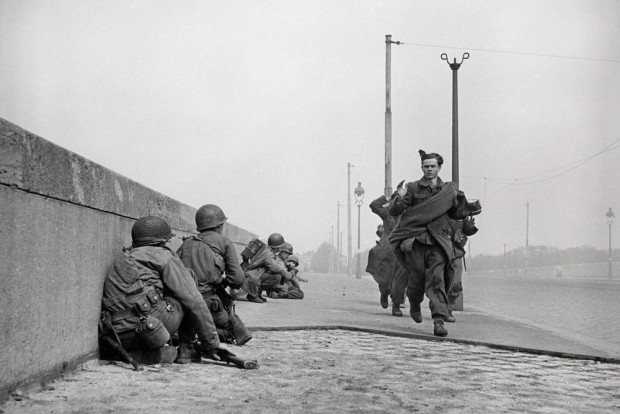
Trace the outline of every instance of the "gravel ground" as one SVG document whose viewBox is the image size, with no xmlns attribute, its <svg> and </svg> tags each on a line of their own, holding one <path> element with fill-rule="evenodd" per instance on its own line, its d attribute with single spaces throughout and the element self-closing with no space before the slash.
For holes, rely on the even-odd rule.
<svg viewBox="0 0 620 414">
<path fill-rule="evenodd" d="M 308 330 L 302 331 L 254 332 L 254 339 L 242 348 L 232 348 L 239 356 L 259 359 L 260 369 L 248 371 L 229 366 L 207 362 L 184 365 L 148 365 L 143 372 L 135 372 L 125 363 L 107 363 L 95 364 L 28 394 L 16 394 L 0 408 L 3 413 L 144 413 L 226 412 L 313 413 L 400 412 L 507 413 L 620 412 L 620 365 L 536 355 L 491 349 L 486 347 L 391 337 L 361 332 Z"/>
</svg>

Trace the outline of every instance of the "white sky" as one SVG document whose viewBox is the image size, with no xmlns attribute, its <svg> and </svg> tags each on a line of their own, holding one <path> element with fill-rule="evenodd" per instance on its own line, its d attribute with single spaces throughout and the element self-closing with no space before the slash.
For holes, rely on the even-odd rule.
<svg viewBox="0 0 620 414">
<path fill-rule="evenodd" d="M 367 203 L 384 192 L 385 33 L 409 45 L 392 46 L 393 182 L 420 178 L 418 149 L 442 153 L 446 161 L 441 176 L 448 182 L 451 176 L 451 71 L 439 54 L 460 57 L 466 50 L 471 56 L 459 70 L 459 119 L 461 187 L 470 198 L 481 198 L 484 210 L 477 220 L 481 232 L 472 239 L 471 254 L 498 253 L 525 245 L 526 202 L 530 201 L 530 243 L 566 247 L 588 244 L 606 249 L 608 236 L 605 214 L 610 206 L 620 213 L 620 151 L 614 149 L 557 178 L 536 184 L 507 186 L 502 183 L 551 170 L 587 158 L 620 138 L 620 62 L 475 51 L 486 49 L 620 61 L 620 2 L 614 1 L 291 1 L 0 1 L 0 116 L 102 165 L 194 207 L 210 202 L 220 205 L 233 223 L 264 236 L 279 231 L 300 251 L 316 249 L 336 223 L 336 202 L 342 202 L 341 225 L 346 255 L 347 162 L 353 162 L 351 191 L 360 180 L 367 193 L 362 210 L 362 249 L 373 246 L 379 218 L 371 213 Z M 352 205 L 353 245 L 357 234 L 357 208 Z M 613 227 L 616 241 L 620 235 L 620 221 Z M 411 43 L 454 47 L 422 47 Z"/>
</svg>

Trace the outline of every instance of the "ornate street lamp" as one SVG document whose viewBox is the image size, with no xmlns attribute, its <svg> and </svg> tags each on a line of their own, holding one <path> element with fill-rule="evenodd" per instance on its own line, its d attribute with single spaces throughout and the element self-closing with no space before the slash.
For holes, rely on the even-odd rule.
<svg viewBox="0 0 620 414">
<path fill-rule="evenodd" d="M 358 182 L 358 186 L 354 189 L 355 202 L 358 207 L 358 232 L 357 255 L 357 263 L 356 278 L 361 280 L 360 248 L 360 213 L 362 202 L 363 204 L 364 192 L 365 192 L 361 185 L 361 182 Z"/>
<path fill-rule="evenodd" d="M 609 268 L 608 277 L 612 279 L 612 250 L 611 233 L 611 229 L 615 216 L 611 206 L 606 214 L 607 221 L 609 228 Z"/>
</svg>

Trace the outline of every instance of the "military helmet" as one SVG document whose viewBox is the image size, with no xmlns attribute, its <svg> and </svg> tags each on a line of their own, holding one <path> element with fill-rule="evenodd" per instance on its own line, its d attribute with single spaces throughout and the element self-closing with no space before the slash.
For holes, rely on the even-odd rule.
<svg viewBox="0 0 620 414">
<path fill-rule="evenodd" d="M 268 246 L 271 248 L 278 248 L 282 246 L 285 242 L 285 241 L 282 235 L 278 233 L 272 233 L 268 238 Z"/>
<path fill-rule="evenodd" d="M 299 260 L 295 254 L 291 254 L 287 259 L 287 262 L 290 261 L 294 262 L 297 265 L 299 265 Z"/>
<path fill-rule="evenodd" d="M 289 255 L 293 253 L 293 247 L 290 243 L 286 242 L 282 244 L 279 250 L 280 252 L 284 252 L 289 254 Z"/>
<path fill-rule="evenodd" d="M 134 223 L 131 233 L 132 239 L 134 245 L 150 245 L 168 241 L 174 236 L 168 223 L 162 218 L 154 216 L 147 216 L 141 218 Z"/>
<path fill-rule="evenodd" d="M 202 231 L 211 228 L 216 227 L 226 222 L 227 218 L 221 208 L 216 205 L 212 204 L 207 204 L 199 208 L 196 213 L 195 218 L 197 229 L 198 231 Z"/>
</svg>

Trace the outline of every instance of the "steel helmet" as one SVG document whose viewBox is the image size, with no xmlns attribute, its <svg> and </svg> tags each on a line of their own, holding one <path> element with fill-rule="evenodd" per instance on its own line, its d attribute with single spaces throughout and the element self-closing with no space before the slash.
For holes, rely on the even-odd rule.
<svg viewBox="0 0 620 414">
<path fill-rule="evenodd" d="M 268 246 L 271 248 L 278 248 L 282 246 L 285 242 L 285 241 L 282 235 L 278 233 L 272 233 L 268 238 Z"/>
<path fill-rule="evenodd" d="M 134 223 L 131 233 L 132 237 L 132 241 L 134 245 L 151 245 L 166 242 L 174 236 L 168 223 L 162 218 L 154 216 L 147 216 L 141 218 Z"/>
<path fill-rule="evenodd" d="M 299 260 L 295 254 L 292 254 L 288 257 L 287 262 L 290 261 L 294 262 L 297 265 L 299 265 Z"/>
<path fill-rule="evenodd" d="M 211 228 L 216 227 L 226 222 L 227 218 L 221 208 L 216 205 L 212 204 L 207 204 L 199 208 L 196 213 L 195 218 L 197 229 L 198 231 L 202 231 Z"/>
<path fill-rule="evenodd" d="M 293 247 L 290 243 L 286 242 L 284 243 L 283 243 L 279 250 L 282 252 L 288 253 L 289 255 L 293 253 Z"/>
</svg>

